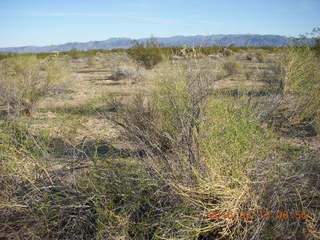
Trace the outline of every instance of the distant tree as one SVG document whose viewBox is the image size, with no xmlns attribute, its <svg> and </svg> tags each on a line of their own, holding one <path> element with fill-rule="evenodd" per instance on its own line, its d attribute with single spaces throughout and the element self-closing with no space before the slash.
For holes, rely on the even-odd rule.
<svg viewBox="0 0 320 240">
<path fill-rule="evenodd" d="M 72 48 L 68 53 L 68 55 L 72 57 L 73 59 L 77 59 L 80 58 L 80 50 L 79 52 L 76 48 Z"/>
<path fill-rule="evenodd" d="M 138 63 L 143 65 L 146 69 L 150 69 L 154 67 L 156 64 L 160 63 L 163 59 L 161 51 L 160 45 L 154 37 L 149 38 L 144 44 L 136 40 L 133 41 L 133 46 L 128 52 L 131 57 Z"/>
<path fill-rule="evenodd" d="M 313 34 L 314 42 L 314 47 L 317 52 L 318 55 L 320 55 L 320 27 L 316 28 L 314 28 L 312 34 Z"/>
<path fill-rule="evenodd" d="M 299 36 L 299 37 L 293 39 L 292 44 L 298 46 L 308 46 L 312 45 L 313 49 L 319 54 L 320 54 L 320 27 L 317 27 L 313 29 L 311 33 L 307 33 Z"/>
</svg>

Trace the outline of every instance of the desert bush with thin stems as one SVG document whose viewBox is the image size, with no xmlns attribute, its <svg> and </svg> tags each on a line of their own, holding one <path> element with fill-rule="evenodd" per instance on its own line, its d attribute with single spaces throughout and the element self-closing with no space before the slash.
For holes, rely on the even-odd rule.
<svg viewBox="0 0 320 240">
<path fill-rule="evenodd" d="M 227 61 L 223 63 L 223 68 L 228 75 L 232 75 L 237 74 L 240 70 L 239 64 L 237 62 L 233 61 Z"/>
<path fill-rule="evenodd" d="M 196 234 L 186 233 L 182 231 L 178 223 L 184 224 L 190 226 L 197 224 L 190 219 L 181 217 L 181 212 L 188 213 L 194 212 L 194 208 L 185 202 L 180 195 L 173 192 L 163 179 L 162 179 L 151 169 L 132 160 L 124 159 L 117 159 L 117 161 L 108 161 L 110 160 L 99 161 L 97 167 L 91 171 L 89 175 L 81 181 L 80 186 L 87 191 L 95 195 L 96 217 L 96 239 L 117 239 L 121 238 L 140 239 L 166 239 L 172 237 L 177 237 L 190 239 Z M 180 218 L 179 223 L 175 219 Z"/>
<path fill-rule="evenodd" d="M 280 94 L 281 99 L 272 111 L 275 112 L 281 111 L 286 118 L 285 123 L 288 124 L 298 124 L 303 121 L 307 121 L 310 123 L 316 123 L 319 118 L 320 100 L 319 96 L 320 88 L 320 73 L 319 69 L 320 63 L 314 51 L 308 46 L 290 46 L 276 61 L 273 65 L 273 69 L 268 76 L 263 77 L 268 81 L 270 86 L 275 89 Z"/>
<path fill-rule="evenodd" d="M 144 77 L 142 72 L 141 69 L 137 68 L 138 67 L 124 66 L 120 66 L 112 70 L 112 74 L 110 77 L 111 80 L 119 81 L 120 80 L 127 79 L 132 83 L 134 83 L 142 81 Z"/>
<path fill-rule="evenodd" d="M 55 142 L 45 132 L 36 134 L 30 130 L 30 124 L 27 122 L 16 121 L 8 118 L 0 121 L 0 190 L 0 237 L 5 238 L 9 237 L 13 238 L 36 239 L 78 239 L 76 238 L 92 239 L 95 235 L 95 208 L 90 193 L 79 191 L 73 184 L 67 183 L 63 180 L 61 169 L 54 170 L 52 166 L 54 159 L 54 154 L 52 150 L 52 146 Z"/>
<path fill-rule="evenodd" d="M 282 91 L 283 100 L 282 104 L 287 106 L 286 116 L 291 124 L 295 124 L 308 119 L 312 121 L 317 120 L 319 115 L 320 97 L 319 93 L 320 91 L 320 62 L 315 53 L 309 46 L 293 46 L 288 48 L 286 52 L 278 61 L 278 69 L 281 93 Z"/>
<path fill-rule="evenodd" d="M 27 205 L 22 196 L 29 190 L 31 191 L 38 175 L 43 170 L 37 160 L 39 156 L 43 156 L 43 151 L 42 144 L 37 144 L 35 139 L 30 136 L 27 127 L 23 124 L 10 120 L 2 120 L 0 126 L 0 139 L 1 143 L 0 148 L 0 161 L 1 171 L 0 184 L 1 188 L 0 195 L 0 217 L 1 221 L 0 228 L 0 233 L 9 234 L 15 231 L 11 229 L 15 227 L 19 231 L 24 228 L 27 232 L 28 225 L 29 227 L 35 219 L 33 218 L 32 211 Z M 19 223 L 16 219 L 20 218 L 25 220 Z"/>
<path fill-rule="evenodd" d="M 319 124 L 319 113 L 320 100 L 319 96 L 320 88 L 320 61 L 312 47 L 305 45 L 295 45 L 287 47 L 269 66 L 269 69 L 263 70 L 258 74 L 259 79 L 265 82 L 270 93 L 272 92 L 273 97 L 269 96 L 266 100 L 267 106 L 263 107 L 263 109 L 269 109 L 265 115 L 265 119 L 272 122 L 278 127 L 291 125 L 292 126 L 302 124 L 312 125 L 317 131 Z"/>
<path fill-rule="evenodd" d="M 105 53 L 100 53 L 100 52 L 96 54 L 98 60 L 102 65 L 111 69 L 113 69 L 117 68 L 122 65 L 131 65 L 129 66 L 136 64 L 134 60 L 125 52 L 118 52 L 120 53 L 115 52 Z"/>
<path fill-rule="evenodd" d="M 52 58 L 41 61 L 34 56 L 19 56 L 11 58 L 3 60 L 0 64 L 0 106 L 8 112 L 8 113 L 16 115 L 20 113 L 24 113 L 28 115 L 31 115 L 34 108 L 39 101 L 43 97 L 51 91 L 57 88 L 58 85 L 68 77 L 68 72 L 64 64 L 56 58 Z"/>
<path fill-rule="evenodd" d="M 189 65 L 184 67 L 172 75 L 162 76 L 156 80 L 154 89 L 149 97 L 141 95 L 137 95 L 129 106 L 123 110 L 123 115 L 119 115 L 120 121 L 113 119 L 115 121 L 126 129 L 128 135 L 134 140 L 140 142 L 147 151 L 149 155 L 155 155 L 167 152 L 171 152 L 175 149 L 179 149 L 188 153 L 188 163 L 196 163 L 196 154 L 193 150 L 195 142 L 194 143 L 193 132 L 197 130 L 202 113 L 204 101 L 212 92 L 215 81 L 220 80 L 222 76 L 214 71 L 210 72 L 199 67 Z"/>
<path fill-rule="evenodd" d="M 248 174 L 256 161 L 267 156 L 270 150 L 266 145 L 269 138 L 268 132 L 261 129 L 252 111 L 240 103 L 246 99 L 238 100 L 233 96 L 214 91 L 215 81 L 220 79 L 221 75 L 214 71 L 208 72 L 206 67 L 195 64 L 188 64 L 172 75 L 160 75 L 155 84 L 151 94 L 136 96 L 134 101 L 118 112 L 118 117 L 112 120 L 123 128 L 127 137 L 138 144 L 138 149 L 142 149 L 146 156 L 140 160 L 162 178 L 175 192 L 192 205 L 196 207 L 197 216 L 190 216 L 196 224 L 202 221 L 203 227 L 195 226 L 184 231 L 197 233 L 198 237 L 212 234 L 216 237 L 220 235 L 217 231 L 226 231 L 225 235 L 232 235 L 232 230 L 227 230 L 242 223 L 224 221 L 212 222 L 205 220 L 207 212 L 211 209 L 240 209 L 238 201 L 247 187 Z"/>
<path fill-rule="evenodd" d="M 73 59 L 79 59 L 81 56 L 82 51 L 81 53 L 81 51 L 76 49 L 77 48 L 74 48 L 67 52 L 68 53 L 68 57 L 69 56 Z"/>
<path fill-rule="evenodd" d="M 252 225 L 247 225 L 246 235 L 246 239 L 262 239 L 266 238 L 273 239 L 281 238 L 302 239 L 318 239 L 320 230 L 318 210 L 318 199 L 320 195 L 319 188 L 320 180 L 316 177 L 319 170 L 319 150 L 314 150 L 293 146 L 280 145 L 280 149 L 276 154 L 255 163 L 254 169 L 250 174 L 251 182 L 249 186 L 249 191 L 251 194 L 243 197 L 243 208 L 248 210 L 250 205 L 254 213 Z"/>
</svg>

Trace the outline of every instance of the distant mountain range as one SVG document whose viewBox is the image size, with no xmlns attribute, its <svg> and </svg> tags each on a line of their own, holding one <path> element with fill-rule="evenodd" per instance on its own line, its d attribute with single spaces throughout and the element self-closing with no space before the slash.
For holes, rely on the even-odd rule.
<svg viewBox="0 0 320 240">
<path fill-rule="evenodd" d="M 205 36 L 201 35 L 193 36 L 177 36 L 162 38 L 156 38 L 162 46 L 179 46 L 183 45 L 190 46 L 228 46 L 232 45 L 239 46 L 284 46 L 288 44 L 290 38 L 278 35 L 267 35 L 245 34 L 233 34 L 231 35 L 213 35 Z M 41 46 L 43 47 L 33 46 L 0 48 L 0 52 L 15 52 L 19 53 L 36 52 L 66 51 L 73 49 L 83 50 L 96 49 L 128 48 L 132 46 L 133 42 L 133 39 L 127 38 L 112 38 L 102 41 L 76 42 L 67 43 L 59 45 Z M 136 39 L 140 42 L 145 42 L 148 38 Z"/>
</svg>

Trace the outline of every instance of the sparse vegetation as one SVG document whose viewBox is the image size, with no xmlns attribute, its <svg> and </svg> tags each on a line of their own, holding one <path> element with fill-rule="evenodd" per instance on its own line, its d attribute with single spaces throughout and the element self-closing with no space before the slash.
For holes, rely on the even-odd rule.
<svg viewBox="0 0 320 240">
<path fill-rule="evenodd" d="M 56 59 L 50 59 L 45 61 L 41 61 L 34 56 L 21 56 L 17 57 L 13 57 L 2 61 L 0 67 L 0 105 L 7 110 L 8 113 L 16 115 L 21 112 L 31 115 L 34 108 L 41 98 L 47 94 L 67 77 L 67 69 Z"/>
<path fill-rule="evenodd" d="M 55 55 L 45 53 L 34 55 L 25 54 L 5 56 L 0 63 L 0 105 L 14 117 L 0 116 L 0 238 L 33 239 L 123 239 L 138 240 L 142 239 L 199 240 L 224 239 L 316 239 L 320 234 L 319 213 L 320 184 L 318 174 L 320 168 L 319 159 L 320 99 L 319 60 L 314 46 L 292 46 L 284 48 L 196 47 L 160 47 L 151 39 L 144 45 L 140 43 L 128 50 L 99 50 L 63 52 Z M 166 61 L 162 56 L 184 56 L 178 61 Z M 59 85 L 66 77 L 70 91 Z M 137 66 L 137 62 L 149 70 L 144 72 Z M 252 219 L 243 216 L 253 212 Z M 213 53 L 220 57 L 204 57 Z M 137 84 L 121 84 L 127 80 Z M 268 209 L 273 218 L 266 218 Z"/>
<path fill-rule="evenodd" d="M 223 68 L 228 75 L 233 75 L 238 73 L 239 71 L 239 64 L 237 62 L 230 60 L 232 61 L 227 61 L 223 63 Z"/>
</svg>

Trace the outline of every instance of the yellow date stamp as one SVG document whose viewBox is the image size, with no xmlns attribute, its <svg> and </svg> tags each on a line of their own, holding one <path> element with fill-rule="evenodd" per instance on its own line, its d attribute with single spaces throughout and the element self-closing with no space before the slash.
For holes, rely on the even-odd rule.
<svg viewBox="0 0 320 240">
<path fill-rule="evenodd" d="M 259 209 L 255 210 L 241 210 L 237 211 L 219 210 L 210 210 L 207 215 L 209 221 L 210 220 L 232 219 L 239 218 L 245 220 L 253 220 L 254 218 L 269 219 L 281 220 L 290 219 L 299 219 L 306 220 L 309 216 L 308 212 L 304 210 L 277 210 L 273 211 L 268 209 Z"/>
</svg>

